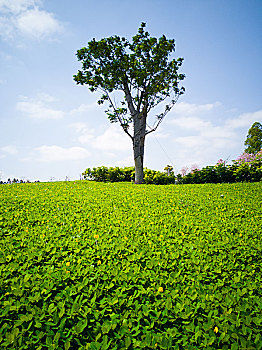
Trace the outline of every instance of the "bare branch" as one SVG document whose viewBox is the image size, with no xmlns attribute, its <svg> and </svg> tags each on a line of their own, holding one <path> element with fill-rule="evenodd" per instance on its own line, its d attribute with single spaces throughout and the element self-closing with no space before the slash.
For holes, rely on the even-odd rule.
<svg viewBox="0 0 262 350">
<path fill-rule="evenodd" d="M 107 90 L 103 90 L 104 92 L 108 97 L 108 99 L 113 108 L 114 111 L 121 126 L 125 133 L 133 140 L 133 136 L 128 132 L 126 125 L 123 121 L 121 117 L 117 111 L 115 106 L 110 96 L 110 95 Z"/>
<path fill-rule="evenodd" d="M 175 99 L 172 100 L 166 107 L 165 111 L 159 115 L 157 116 L 156 116 L 158 120 L 157 119 L 156 125 L 151 128 L 151 130 L 147 131 L 146 131 L 145 135 L 147 135 L 156 130 L 160 124 L 163 120 L 167 113 L 170 111 L 177 101 L 180 95 L 178 94 Z"/>
</svg>

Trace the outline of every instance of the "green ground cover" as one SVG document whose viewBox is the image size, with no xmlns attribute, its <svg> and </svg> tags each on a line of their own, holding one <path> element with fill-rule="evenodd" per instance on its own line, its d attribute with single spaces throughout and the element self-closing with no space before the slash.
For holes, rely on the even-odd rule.
<svg viewBox="0 0 262 350">
<path fill-rule="evenodd" d="M 262 183 L 218 184 L 167 186 L 83 182 L 77 182 L 0 185 L 0 349 L 7 349 L 234 349 L 262 349 L 261 239 Z"/>
</svg>

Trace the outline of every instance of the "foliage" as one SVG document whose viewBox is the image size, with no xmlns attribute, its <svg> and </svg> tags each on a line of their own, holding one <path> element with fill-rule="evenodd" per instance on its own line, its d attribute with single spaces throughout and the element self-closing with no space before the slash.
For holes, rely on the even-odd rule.
<svg viewBox="0 0 262 350">
<path fill-rule="evenodd" d="M 179 174 L 177 176 L 177 183 L 182 184 L 190 184 L 213 183 L 218 183 L 247 182 L 256 182 L 262 180 L 262 150 L 255 155 L 244 153 L 235 160 L 234 160 L 232 165 L 226 165 L 226 162 L 221 159 L 218 162 L 215 166 L 209 166 L 205 167 L 200 170 L 196 169 L 185 175 Z"/>
<path fill-rule="evenodd" d="M 257 122 L 255 122 L 251 127 L 248 132 L 247 138 L 245 142 L 245 144 L 247 147 L 245 150 L 245 152 L 255 154 L 261 150 L 262 146 L 262 127 L 261 123 Z"/>
<path fill-rule="evenodd" d="M 236 179 L 236 181 L 251 181 L 253 182 L 262 180 L 262 148 L 261 150 L 254 155 L 254 154 L 243 153 L 243 154 L 234 161 L 234 163 L 236 166 L 234 170 L 234 174 Z"/>
<path fill-rule="evenodd" d="M 97 41 L 94 39 L 88 43 L 88 45 L 77 51 L 77 59 L 82 62 L 82 70 L 77 73 L 74 77 L 75 82 L 82 85 L 87 84 L 91 92 L 98 91 L 104 93 L 98 103 L 101 104 L 106 101 L 110 102 L 107 112 L 108 117 L 111 122 L 120 122 L 121 126 L 127 129 L 132 120 L 132 115 L 126 116 L 129 108 L 126 93 L 126 86 L 130 87 L 130 94 L 134 96 L 133 101 L 137 107 L 148 108 L 148 112 L 154 107 L 171 95 L 173 91 L 177 94 L 182 94 L 185 89 L 179 89 L 178 85 L 179 81 L 184 79 L 184 74 L 178 74 L 178 70 L 184 60 L 182 58 L 174 59 L 168 62 L 168 57 L 175 49 L 175 41 L 166 39 L 164 35 L 158 39 L 150 36 L 148 32 L 144 30 L 146 23 L 142 23 L 137 34 L 132 39 L 131 43 L 125 37 L 114 36 Z M 109 94 L 116 90 L 124 91 L 124 97 L 120 102 L 121 108 L 116 108 Z M 139 113 L 143 111 L 138 108 Z"/>
<path fill-rule="evenodd" d="M 169 167 L 168 170 L 164 172 L 163 172 L 152 170 L 145 168 L 144 175 L 144 180 L 146 184 L 164 185 L 173 184 L 176 182 L 176 178 L 174 174 Z"/>
<path fill-rule="evenodd" d="M 134 180 L 134 176 L 135 168 L 133 167 L 127 167 L 123 168 L 115 167 L 110 167 L 108 168 L 104 166 L 103 166 L 95 168 L 91 169 L 92 168 L 87 168 L 82 174 L 84 178 L 84 179 L 91 180 L 99 182 L 130 182 Z"/>
<path fill-rule="evenodd" d="M 83 174 L 84 179 L 100 182 L 129 182 L 134 181 L 135 167 L 127 167 L 123 168 L 115 167 L 109 167 L 101 166 L 93 169 L 87 168 Z M 169 168 L 168 172 L 162 172 L 145 168 L 144 169 L 144 182 L 147 184 L 155 184 L 159 185 L 174 184 L 176 180 L 174 173 Z"/>
<path fill-rule="evenodd" d="M 169 165 L 165 167 L 164 172 L 144 168 L 144 183 L 149 184 L 162 185 L 175 184 L 192 184 L 215 183 L 251 182 L 257 182 L 262 180 L 262 150 L 255 155 L 244 153 L 234 160 L 232 165 L 226 165 L 226 162 L 220 159 L 215 166 L 206 166 L 200 170 L 194 166 L 190 173 L 187 173 L 188 168 L 184 167 L 181 174 L 174 175 L 173 167 Z M 93 169 L 87 168 L 83 174 L 84 179 L 100 182 L 130 182 L 134 180 L 135 167 L 129 167 L 122 168 L 116 167 L 106 167 L 102 166 Z"/>
<path fill-rule="evenodd" d="M 164 170 L 167 174 L 168 176 L 173 175 L 174 175 L 174 171 L 173 166 L 169 165 L 167 165 L 164 169 Z"/>
<path fill-rule="evenodd" d="M 262 349 L 261 244 L 261 183 L 188 185 L 180 186 L 136 186 L 125 183 L 114 184 L 83 181 L 56 183 L 22 184 L 0 187 L 0 263 L 0 349 L 140 349 Z"/>
</svg>

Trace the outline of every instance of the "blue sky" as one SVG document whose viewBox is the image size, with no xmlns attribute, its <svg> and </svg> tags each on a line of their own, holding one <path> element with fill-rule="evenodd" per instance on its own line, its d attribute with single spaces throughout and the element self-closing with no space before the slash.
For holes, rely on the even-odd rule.
<svg viewBox="0 0 262 350">
<path fill-rule="evenodd" d="M 262 70 L 261 66 L 262 48 L 262 0 L 256 0 L 179 0 L 132 0 L 95 1 L 91 0 L 39 0 L 0 0 L 0 169 L 2 179 L 13 178 L 48 181 L 52 178 L 63 181 L 67 175 L 71 179 L 77 179 L 87 167 L 104 166 L 133 166 L 132 146 L 129 139 L 116 124 L 110 124 L 104 112 L 105 106 L 97 106 L 98 94 L 89 92 L 87 87 L 75 85 L 72 77 L 81 67 L 75 56 L 76 51 L 93 38 L 99 39 L 113 35 L 119 35 L 131 39 L 142 22 L 146 22 L 150 35 L 158 37 L 163 34 L 176 40 L 176 57 L 185 57 L 181 71 L 187 75 L 184 84 L 186 91 L 155 133 L 150 134 L 146 140 L 145 167 L 161 170 L 168 164 L 173 165 L 177 173 L 184 165 L 189 168 L 194 165 L 200 167 L 215 164 L 219 158 L 232 160 L 242 153 L 248 129 L 255 121 L 262 122 Z"/>
</svg>

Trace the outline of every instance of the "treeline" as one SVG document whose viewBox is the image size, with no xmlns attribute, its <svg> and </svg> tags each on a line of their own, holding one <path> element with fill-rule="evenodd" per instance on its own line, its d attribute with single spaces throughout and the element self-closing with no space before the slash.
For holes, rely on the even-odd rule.
<svg viewBox="0 0 262 350">
<path fill-rule="evenodd" d="M 16 178 L 15 177 L 12 181 L 9 177 L 7 181 L 2 181 L 1 179 L 0 184 L 15 184 L 30 183 L 35 182 L 33 183 L 37 183 L 41 182 L 39 180 L 31 181 L 29 179 L 25 180 Z"/>
<path fill-rule="evenodd" d="M 91 180 L 101 182 L 133 182 L 135 179 L 135 167 L 126 167 L 122 168 L 116 167 L 108 167 L 103 166 L 97 167 L 92 169 L 88 168 L 82 173 L 83 177 L 87 180 Z M 176 178 L 173 172 L 171 173 L 157 171 L 144 168 L 144 182 L 147 184 L 172 184 L 176 183 Z"/>
<path fill-rule="evenodd" d="M 175 175 L 172 166 L 166 166 L 163 172 L 144 168 L 144 182 L 147 184 L 165 185 L 170 184 L 192 184 L 215 183 L 251 182 L 257 182 L 262 180 L 262 150 L 255 155 L 244 153 L 235 160 L 233 160 L 231 165 L 227 165 L 226 162 L 221 159 L 213 166 L 208 166 L 201 169 L 195 169 L 188 173 L 184 173 Z M 134 181 L 135 167 L 126 167 L 122 168 L 118 167 L 108 167 L 102 166 L 91 169 L 92 168 L 87 168 L 83 174 L 84 179 L 101 182 L 129 182 Z"/>
<path fill-rule="evenodd" d="M 26 180 L 18 179 L 14 178 L 12 181 L 9 177 L 7 181 L 0 181 L 0 184 L 11 184 L 26 183 L 31 183 L 31 181 L 30 180 Z M 36 181 L 34 182 L 38 182 L 40 181 Z"/>
</svg>

